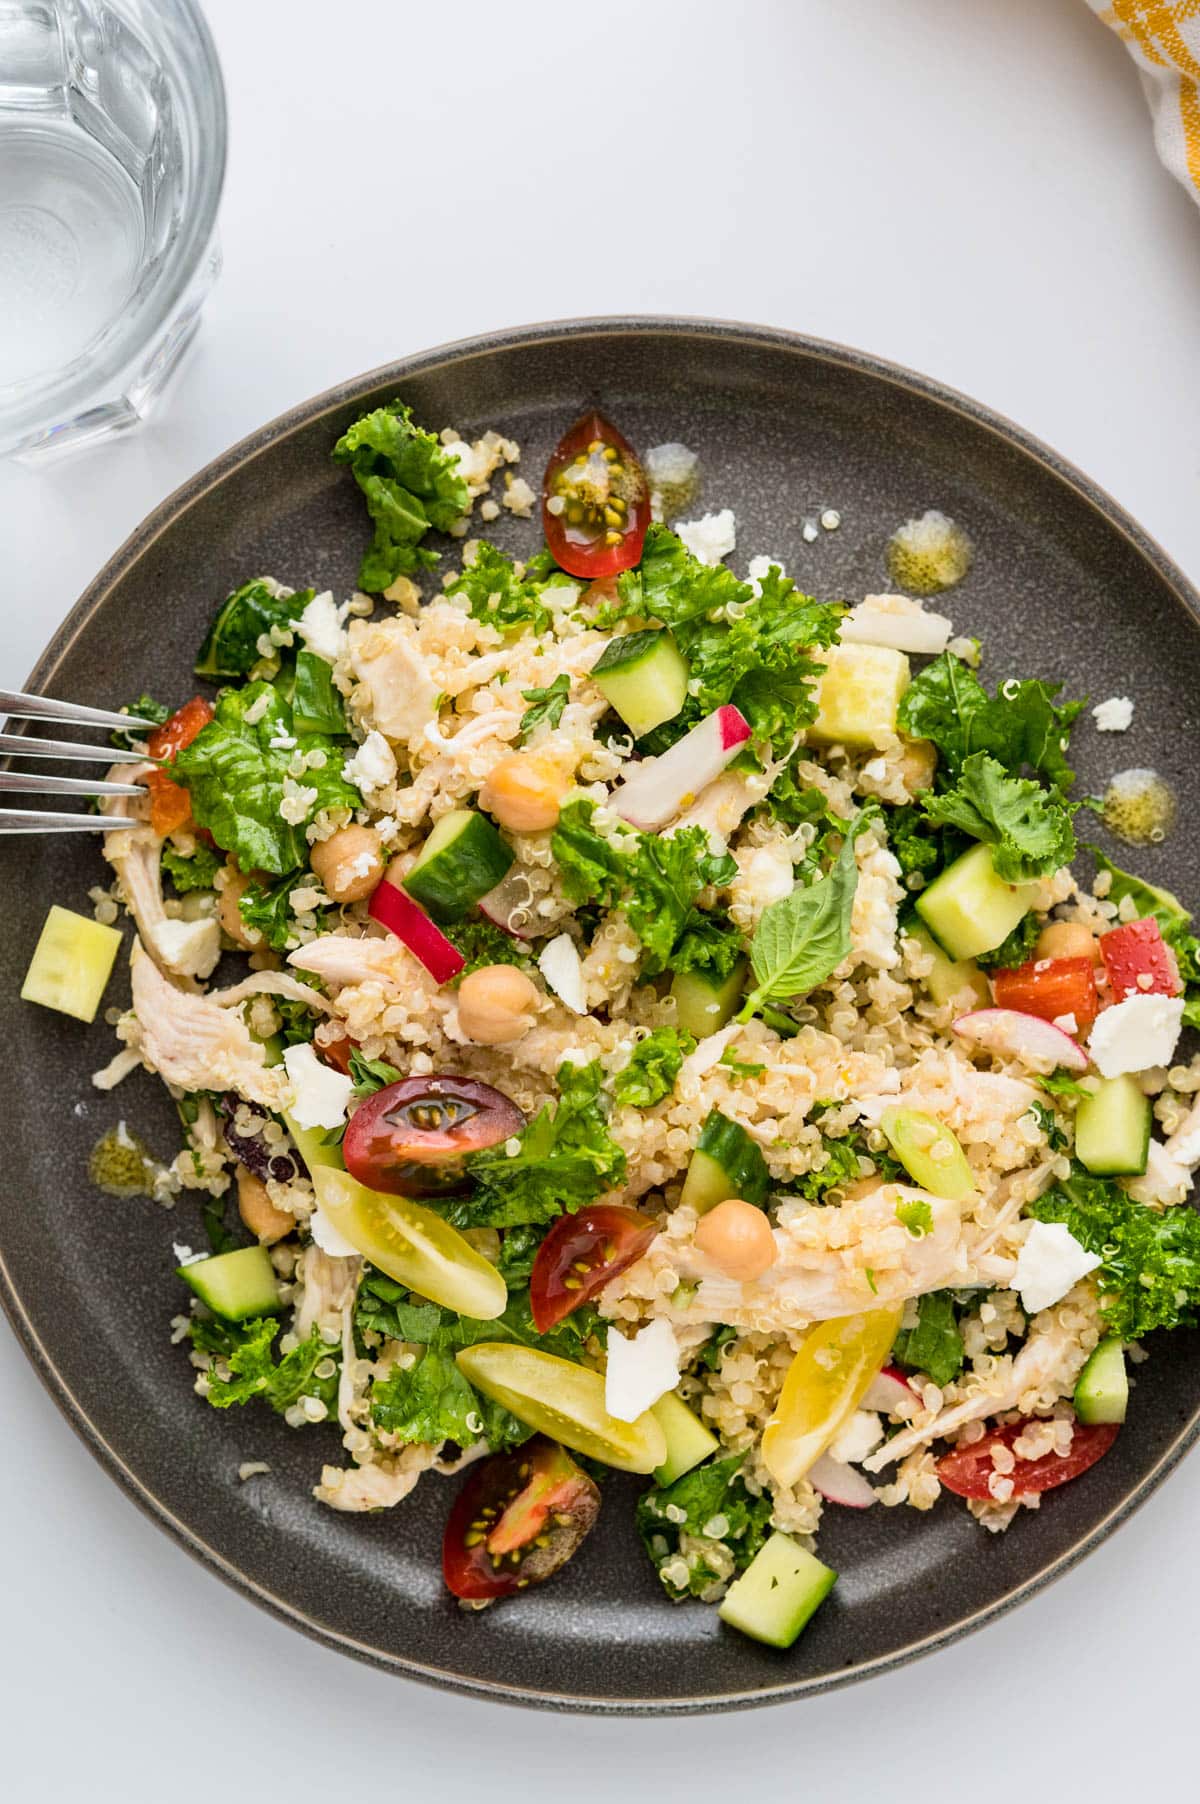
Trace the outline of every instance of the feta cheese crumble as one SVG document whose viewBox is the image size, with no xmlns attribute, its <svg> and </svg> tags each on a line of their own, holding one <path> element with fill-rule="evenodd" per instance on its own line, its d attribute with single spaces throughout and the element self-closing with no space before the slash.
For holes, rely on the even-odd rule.
<svg viewBox="0 0 1200 1804">
<path fill-rule="evenodd" d="M 1102 1011 L 1091 1031 L 1088 1050 L 1102 1076 L 1108 1078 L 1127 1073 L 1137 1073 L 1156 1066 L 1170 1066 L 1182 1028 L 1183 998 L 1138 994 Z"/>
<path fill-rule="evenodd" d="M 1134 704 L 1129 697 L 1113 696 L 1102 702 L 1092 709 L 1092 715 L 1098 730 L 1104 732 L 1120 732 L 1128 729 L 1133 718 Z"/>
<path fill-rule="evenodd" d="M 296 628 L 307 649 L 331 663 L 335 662 L 344 653 L 346 646 L 346 632 L 342 623 L 345 617 L 345 607 L 339 608 L 331 592 L 326 591 L 314 596 L 296 622 Z"/>
<path fill-rule="evenodd" d="M 352 1079 L 319 1061 L 312 1044 L 291 1045 L 284 1051 L 284 1065 L 293 1089 L 292 1113 L 300 1127 L 332 1129 L 343 1124 L 354 1085 Z"/>
<path fill-rule="evenodd" d="M 874 1411 L 858 1409 L 830 1445 L 828 1451 L 833 1459 L 842 1463 L 859 1463 L 883 1440 L 883 1426 L 880 1414 Z"/>
<path fill-rule="evenodd" d="M 698 520 L 678 522 L 674 530 L 687 549 L 702 563 L 713 567 L 736 548 L 736 526 L 734 512 L 728 508 L 714 514 L 707 514 Z"/>
<path fill-rule="evenodd" d="M 1078 1280 L 1102 1264 L 1099 1256 L 1088 1253 L 1063 1224 L 1034 1221 L 1019 1253 L 1012 1286 L 1020 1293 L 1023 1308 L 1030 1317 L 1061 1300 Z"/>
<path fill-rule="evenodd" d="M 317 1204 L 308 1219 L 308 1226 L 314 1242 L 319 1248 L 331 1257 L 357 1257 L 360 1250 L 342 1234 L 321 1207 Z"/>
<path fill-rule="evenodd" d="M 614 1327 L 609 1328 L 607 1336 L 607 1368 L 605 1378 L 605 1409 L 619 1421 L 633 1422 L 664 1395 L 674 1389 L 679 1378 L 680 1349 L 672 1326 L 665 1318 L 657 1317 L 629 1340 Z"/>
<path fill-rule="evenodd" d="M 396 760 L 391 748 L 381 732 L 373 728 L 351 758 L 345 761 L 342 772 L 344 779 L 365 793 L 386 788 L 394 781 L 397 773 Z"/>
<path fill-rule="evenodd" d="M 538 959 L 538 966 L 549 988 L 576 1014 L 583 1015 L 587 1013 L 586 995 L 579 952 L 569 934 L 563 933 L 552 940 L 544 947 Z"/>
</svg>

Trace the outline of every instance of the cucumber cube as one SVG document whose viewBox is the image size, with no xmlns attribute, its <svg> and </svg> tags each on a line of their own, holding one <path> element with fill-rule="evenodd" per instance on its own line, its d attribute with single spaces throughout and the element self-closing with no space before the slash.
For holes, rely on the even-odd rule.
<svg viewBox="0 0 1200 1804">
<path fill-rule="evenodd" d="M 1075 1117 L 1075 1155 L 1090 1173 L 1102 1176 L 1141 1176 L 1146 1172 L 1152 1125 L 1152 1105 L 1133 1075 L 1125 1074 L 1096 1082 L 1089 1095 L 1079 1101 Z"/>
<path fill-rule="evenodd" d="M 700 1040 L 716 1031 L 730 1020 L 741 1002 L 747 970 L 746 960 L 740 958 L 729 976 L 723 979 L 715 979 L 707 972 L 696 970 L 677 973 L 672 981 L 671 994 L 676 1004 L 676 1026 Z"/>
<path fill-rule="evenodd" d="M 926 928 L 913 923 L 904 930 L 932 959 L 932 969 L 922 980 L 934 1002 L 940 1006 L 956 1003 L 965 1012 L 971 1009 L 991 1006 L 991 989 L 984 972 L 970 959 L 951 960 L 943 951 Z"/>
<path fill-rule="evenodd" d="M 55 905 L 49 911 L 20 992 L 21 998 L 89 1023 L 94 1020 L 122 941 L 119 930 Z"/>
<path fill-rule="evenodd" d="M 1129 1387 L 1122 1342 L 1117 1338 L 1107 1338 L 1098 1345 L 1084 1367 L 1078 1380 L 1073 1400 L 1078 1420 L 1085 1425 L 1122 1423 L 1126 1420 Z"/>
<path fill-rule="evenodd" d="M 792 1538 L 778 1531 L 772 1534 L 743 1574 L 731 1585 L 717 1612 L 723 1621 L 753 1639 L 777 1648 L 789 1648 L 837 1581 L 837 1573 L 817 1559 Z"/>
<path fill-rule="evenodd" d="M 810 741 L 864 749 L 883 744 L 896 730 L 898 705 L 910 682 L 910 663 L 905 653 L 885 647 L 862 644 L 836 644 L 821 654 L 825 669 L 817 688 L 818 716 L 807 730 Z"/>
<path fill-rule="evenodd" d="M 655 1482 L 661 1487 L 668 1486 L 718 1451 L 719 1442 L 674 1391 L 663 1396 L 650 1409 L 666 1436 L 666 1459 L 654 1471 Z"/>
<path fill-rule="evenodd" d="M 948 866 L 917 898 L 916 909 L 926 927 L 952 961 L 969 960 L 999 947 L 1032 907 L 1037 891 L 1037 884 L 1009 884 L 995 874 L 990 846 L 978 843 Z"/>
<path fill-rule="evenodd" d="M 737 1197 L 760 1207 L 765 1204 L 770 1188 L 770 1174 L 760 1147 L 741 1125 L 714 1108 L 706 1119 L 689 1165 L 679 1203 L 694 1208 L 698 1214 L 704 1214 L 723 1201 Z"/>
<path fill-rule="evenodd" d="M 267 1247 L 255 1245 L 193 1262 L 177 1268 L 177 1273 L 213 1313 L 227 1320 L 236 1321 L 277 1312 L 283 1307 L 276 1275 Z"/>
<path fill-rule="evenodd" d="M 690 669 L 669 631 L 647 630 L 624 635 L 612 640 L 590 672 L 594 682 L 637 739 L 676 716 L 685 705 Z"/>
</svg>

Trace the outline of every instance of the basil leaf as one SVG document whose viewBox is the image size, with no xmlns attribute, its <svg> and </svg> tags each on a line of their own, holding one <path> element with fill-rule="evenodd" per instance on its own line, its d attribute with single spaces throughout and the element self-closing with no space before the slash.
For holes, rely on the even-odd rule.
<svg viewBox="0 0 1200 1804">
<path fill-rule="evenodd" d="M 748 1020 L 764 1002 L 788 1000 L 809 991 L 822 981 L 849 955 L 852 910 L 858 876 L 854 847 L 858 835 L 870 818 L 863 812 L 849 828 L 834 868 L 826 877 L 770 905 L 763 914 L 751 946 L 751 962 L 756 984 L 738 1019 Z"/>
</svg>

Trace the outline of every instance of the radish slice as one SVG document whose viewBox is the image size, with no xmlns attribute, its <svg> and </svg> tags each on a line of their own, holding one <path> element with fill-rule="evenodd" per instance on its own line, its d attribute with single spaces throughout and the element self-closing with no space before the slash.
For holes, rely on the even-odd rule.
<svg viewBox="0 0 1200 1804">
<path fill-rule="evenodd" d="M 697 795 L 718 777 L 752 735 L 749 724 L 737 708 L 727 703 L 714 711 L 660 757 L 640 762 L 614 792 L 611 806 L 620 817 L 643 831 L 657 831 L 693 803 Z"/>
<path fill-rule="evenodd" d="M 587 1013 L 585 989 L 579 952 L 569 934 L 564 933 L 548 943 L 539 955 L 538 966 L 548 986 L 573 1012 L 582 1015 Z"/>
<path fill-rule="evenodd" d="M 882 1412 L 890 1415 L 896 1413 L 897 1407 L 905 1399 L 915 1395 L 911 1386 L 900 1371 L 894 1367 L 885 1367 L 874 1378 L 859 1404 L 862 1409 Z"/>
<path fill-rule="evenodd" d="M 953 631 L 951 619 L 934 613 L 928 613 L 917 604 L 893 609 L 880 606 L 877 599 L 868 600 L 851 609 L 842 622 L 839 637 L 843 643 L 862 643 L 880 646 L 918 655 L 936 655 L 944 651 Z"/>
<path fill-rule="evenodd" d="M 533 937 L 535 928 L 530 909 L 532 891 L 528 879 L 515 865 L 497 885 L 480 899 L 477 905 L 482 915 L 511 937 L 526 940 Z"/>
<path fill-rule="evenodd" d="M 1041 1017 L 1013 1009 L 991 1008 L 972 1012 L 953 1021 L 953 1031 L 969 1043 L 999 1054 L 1014 1057 L 1031 1070 L 1045 1073 L 1059 1066 L 1079 1073 L 1087 1070 L 1088 1058 L 1082 1048 L 1066 1033 Z"/>
<path fill-rule="evenodd" d="M 865 1477 L 853 1466 L 835 1460 L 826 1452 L 810 1467 L 805 1475 L 809 1482 L 827 1501 L 858 1509 L 870 1508 L 877 1501 L 874 1489 Z"/>
<path fill-rule="evenodd" d="M 371 897 L 368 911 L 371 917 L 397 936 L 419 960 L 440 985 L 458 976 L 465 966 L 465 958 L 425 912 L 405 891 L 385 880 L 377 886 Z"/>
</svg>

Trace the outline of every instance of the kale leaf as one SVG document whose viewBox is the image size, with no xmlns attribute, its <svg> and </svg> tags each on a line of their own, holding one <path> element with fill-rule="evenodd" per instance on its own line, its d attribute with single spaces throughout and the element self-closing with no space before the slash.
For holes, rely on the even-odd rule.
<svg viewBox="0 0 1200 1804">
<path fill-rule="evenodd" d="M 1070 1175 L 1029 1206 L 1027 1212 L 1038 1220 L 1064 1223 L 1077 1241 L 1102 1261 L 1097 1273 L 1106 1330 L 1128 1341 L 1154 1330 L 1194 1324 L 1200 1304 L 1200 1214 L 1185 1204 L 1158 1211 L 1134 1200 L 1114 1182 L 1092 1176 L 1077 1166 Z"/>
<path fill-rule="evenodd" d="M 189 745 L 177 753 L 170 774 L 189 789 L 195 821 L 208 830 L 219 847 L 232 853 L 243 870 L 261 870 L 278 877 L 298 869 L 307 862 L 308 846 L 304 830 L 320 809 L 360 807 L 360 793 L 342 778 L 342 752 L 325 734 L 295 735 L 291 710 L 274 685 L 261 681 L 220 695 L 213 718 Z M 324 752 L 325 764 L 290 780 L 289 767 L 298 752 Z M 304 811 L 300 821 L 285 820 L 282 807 L 289 789 Z"/>
<path fill-rule="evenodd" d="M 894 1356 L 899 1363 L 909 1369 L 924 1373 L 938 1386 L 949 1384 L 962 1369 L 965 1355 L 953 1297 L 949 1290 L 926 1293 L 919 1301 L 917 1326 L 902 1331 L 894 1344 Z"/>
<path fill-rule="evenodd" d="M 922 806 L 927 819 L 937 826 L 949 826 L 992 847 L 992 863 L 997 875 L 1008 883 L 1023 883 L 1053 872 L 1071 861 L 1076 848 L 1070 808 L 1057 793 L 1032 780 L 1007 774 L 1003 766 L 986 752 L 975 752 L 964 759 L 954 788 L 926 797 Z"/>
<path fill-rule="evenodd" d="M 567 899 L 578 905 L 593 903 L 607 910 L 615 907 L 626 886 L 626 859 L 623 847 L 630 836 L 622 830 L 610 839 L 599 834 L 592 825 L 595 805 L 584 797 L 566 802 L 551 838 L 551 851 L 559 867 Z"/>
<path fill-rule="evenodd" d="M 177 893 L 181 895 L 195 890 L 213 888 L 217 871 L 221 869 L 223 861 L 217 853 L 199 841 L 193 853 L 185 858 L 169 842 L 165 842 L 161 854 L 162 869 L 171 880 Z"/>
<path fill-rule="evenodd" d="M 999 947 L 977 955 L 975 962 L 984 969 L 1011 968 L 1023 965 L 1031 958 L 1043 924 L 1041 916 L 1031 911 L 1023 917 L 1001 943 Z"/>
<path fill-rule="evenodd" d="M 518 578 L 513 561 L 486 541 L 480 541 L 474 559 L 448 587 L 446 594 L 466 597 L 471 617 L 508 633 L 528 627 L 538 634 L 548 631 L 554 616 L 541 597 L 544 583 Z"/>
<path fill-rule="evenodd" d="M 194 667 L 197 674 L 205 677 L 233 679 L 247 676 L 264 655 L 258 641 L 275 628 L 288 632 L 313 598 L 313 589 L 280 594 L 274 585 L 259 579 L 242 584 L 222 603 L 205 636 Z"/>
<path fill-rule="evenodd" d="M 544 725 L 553 728 L 558 726 L 569 698 L 570 678 L 564 671 L 558 675 L 550 685 L 522 690 L 522 699 L 531 704 L 522 715 L 520 726 L 522 740 L 527 739 L 537 727 Z"/>
<path fill-rule="evenodd" d="M 171 717 L 172 709 L 143 692 L 135 701 L 123 705 L 118 711 L 161 725 Z M 144 737 L 144 728 L 116 729 L 110 735 L 110 742 L 114 747 L 129 749 L 133 740 L 141 741 Z"/>
<path fill-rule="evenodd" d="M 261 943 L 280 953 L 292 949 L 300 944 L 295 925 L 292 906 L 292 894 L 296 888 L 317 886 L 316 879 L 309 870 L 285 876 L 271 886 L 251 882 L 238 899 L 238 909 L 245 926 L 261 934 Z M 315 911 L 318 929 L 323 929 L 325 914 L 324 909 Z"/>
<path fill-rule="evenodd" d="M 327 1377 L 317 1377 L 315 1368 L 323 1359 L 337 1357 L 315 1328 L 307 1340 L 276 1361 L 271 1350 L 280 1325 L 279 1318 L 267 1316 L 232 1325 L 213 1318 L 191 1318 L 189 1332 L 193 1345 L 228 1367 L 230 1377 L 222 1378 L 213 1370 L 208 1375 L 207 1402 L 218 1408 L 240 1405 L 261 1397 L 276 1413 L 283 1413 L 304 1396 L 318 1397 L 330 1410 L 335 1403 L 338 1379 L 336 1371 Z"/>
<path fill-rule="evenodd" d="M 856 1135 L 834 1139 L 823 1137 L 824 1162 L 801 1177 L 794 1187 L 796 1193 L 812 1202 L 822 1202 L 830 1191 L 857 1181 L 861 1177 L 860 1148 Z"/>
<path fill-rule="evenodd" d="M 455 945 L 466 961 L 460 977 L 485 966 L 505 963 L 526 969 L 531 962 L 528 947 L 483 916 L 475 914 L 453 924 L 450 930 Z"/>
<path fill-rule="evenodd" d="M 652 1487 L 639 1497 L 636 1508 L 636 1528 L 668 1594 L 676 1602 L 691 1596 L 713 1600 L 726 1575 L 713 1564 L 705 1542 L 728 1549 L 738 1573 L 748 1566 L 769 1536 L 772 1505 L 768 1495 L 752 1495 L 739 1474 L 746 1455 L 737 1453 L 699 1466 L 667 1487 Z M 690 1542 L 685 1554 L 681 1545 L 684 1536 Z"/>
<path fill-rule="evenodd" d="M 518 1151 L 510 1156 L 504 1143 L 472 1155 L 467 1164 L 479 1188 L 473 1195 L 444 1205 L 443 1214 L 458 1227 L 509 1227 L 520 1224 L 549 1222 L 563 1212 L 575 1212 L 604 1191 L 619 1186 L 625 1176 L 626 1156 L 609 1134 L 601 1098 L 602 1069 L 597 1061 L 585 1066 L 562 1063 L 556 1076 L 560 1094 L 556 1104 L 546 1104 L 520 1134 Z"/>
<path fill-rule="evenodd" d="M 450 456 L 434 435 L 413 425 L 410 408 L 397 400 L 354 421 L 331 452 L 335 462 L 349 465 L 364 496 L 374 528 L 373 537 L 358 574 L 358 587 L 371 594 L 384 590 L 400 575 L 410 575 L 436 563 L 436 554 L 420 544 L 431 527 L 445 532 L 464 513 L 470 497 L 456 458 Z"/>
<path fill-rule="evenodd" d="M 1055 705 L 1060 685 L 1014 679 L 1001 684 L 995 697 L 989 697 L 975 673 L 949 653 L 943 653 L 917 675 L 901 700 L 898 712 L 898 728 L 909 737 L 930 739 L 939 752 L 939 779 L 951 785 L 957 781 L 967 758 L 978 752 L 990 753 L 1010 774 L 1019 775 L 1028 767 L 1063 791 L 1075 780 L 1066 758 L 1071 725 L 1083 706 L 1082 701 Z"/>
<path fill-rule="evenodd" d="M 654 1106 L 673 1090 L 685 1056 L 694 1049 L 695 1041 L 692 1035 L 669 1026 L 655 1030 L 637 1044 L 628 1063 L 613 1079 L 612 1089 L 615 1105 L 644 1109 Z"/>
</svg>

